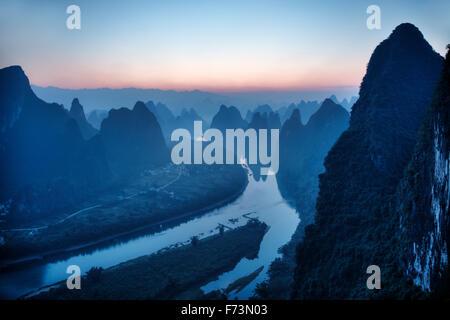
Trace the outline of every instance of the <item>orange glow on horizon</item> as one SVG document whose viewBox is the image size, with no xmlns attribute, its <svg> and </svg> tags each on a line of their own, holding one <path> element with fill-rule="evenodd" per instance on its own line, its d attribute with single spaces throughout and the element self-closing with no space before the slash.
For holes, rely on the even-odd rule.
<svg viewBox="0 0 450 320">
<path fill-rule="evenodd" d="M 110 88 L 114 89 L 125 88 L 155 89 L 184 91 L 189 90 L 198 90 L 218 92 L 264 91 L 283 91 L 310 90 L 343 87 L 358 87 L 365 72 L 364 62 L 347 60 L 338 62 L 332 60 L 309 57 L 298 59 L 294 57 L 281 61 L 252 57 L 245 57 L 241 59 L 233 58 L 221 60 L 195 59 L 184 60 L 177 57 L 170 57 L 149 62 L 143 58 L 138 57 L 131 61 L 121 61 L 106 59 L 96 64 L 68 64 L 63 61 L 55 61 L 51 67 L 44 64 L 35 64 L 23 65 L 23 69 L 33 84 L 44 87 L 51 86 L 62 88 L 79 89 Z M 48 72 L 48 70 L 64 70 L 64 72 Z"/>
<path fill-rule="evenodd" d="M 185 91 L 199 90 L 217 92 L 239 92 L 262 91 L 289 91 L 312 90 L 324 90 L 336 88 L 354 88 L 359 86 L 363 76 L 363 72 L 356 72 L 350 76 L 342 77 L 335 75 L 323 76 L 319 75 L 307 77 L 299 77 L 293 76 L 277 79 L 266 77 L 258 79 L 250 76 L 246 79 L 241 78 L 238 80 L 221 79 L 218 77 L 213 77 L 202 79 L 200 77 L 189 80 L 189 78 L 157 79 L 139 75 L 114 75 L 89 72 L 85 73 L 79 72 L 67 73 L 53 77 L 47 74 L 38 77 L 34 77 L 35 72 L 30 73 L 25 70 L 32 84 L 38 86 L 45 87 L 50 86 L 68 89 L 91 89 L 106 88 L 117 89 L 128 88 Z"/>
</svg>

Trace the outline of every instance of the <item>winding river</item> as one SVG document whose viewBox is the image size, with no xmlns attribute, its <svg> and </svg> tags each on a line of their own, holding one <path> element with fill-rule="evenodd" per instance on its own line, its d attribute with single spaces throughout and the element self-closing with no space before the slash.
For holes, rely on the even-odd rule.
<svg viewBox="0 0 450 320">
<path fill-rule="evenodd" d="M 218 279 L 202 287 L 203 291 L 207 292 L 218 289 L 223 289 L 236 280 L 248 275 L 262 266 L 263 269 L 255 279 L 239 292 L 232 292 L 229 298 L 247 299 L 253 294 L 256 284 L 266 279 L 268 267 L 273 260 L 281 255 L 277 250 L 290 240 L 300 220 L 294 208 L 289 205 L 280 194 L 275 176 L 268 176 L 266 181 L 257 181 L 249 173 L 249 183 L 242 195 L 233 202 L 221 208 L 213 210 L 201 216 L 158 233 L 138 236 L 126 241 L 95 249 L 88 253 L 75 253 L 69 257 L 65 257 L 60 260 L 41 263 L 30 263 L 22 267 L 0 273 L 0 298 L 14 299 L 39 288 L 64 280 L 68 277 L 66 270 L 69 265 L 78 265 L 84 273 L 94 266 L 106 268 L 143 255 L 150 254 L 162 249 L 188 243 L 191 237 L 195 235 L 201 238 L 217 233 L 219 224 L 233 228 L 246 224 L 249 218 L 257 218 L 265 223 L 270 227 L 262 240 L 257 258 L 251 260 L 244 258 L 230 271 L 220 275 Z"/>
</svg>

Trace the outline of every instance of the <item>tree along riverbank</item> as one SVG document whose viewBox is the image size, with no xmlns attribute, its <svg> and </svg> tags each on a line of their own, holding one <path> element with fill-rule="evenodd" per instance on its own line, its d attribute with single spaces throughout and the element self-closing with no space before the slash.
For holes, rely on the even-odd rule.
<svg viewBox="0 0 450 320">
<path fill-rule="evenodd" d="M 252 259 L 257 256 L 260 244 L 268 227 L 263 223 L 251 220 L 244 226 L 199 240 L 194 240 L 189 244 L 177 248 L 162 250 L 157 253 L 137 258 L 100 271 L 93 271 L 82 277 L 80 290 L 68 290 L 65 281 L 60 282 L 58 286 L 49 287 L 46 291 L 29 297 L 33 299 L 169 299 L 225 299 L 224 291 L 215 291 L 205 295 L 200 288 L 204 285 L 216 279 L 220 274 L 232 270 L 242 258 Z"/>
</svg>

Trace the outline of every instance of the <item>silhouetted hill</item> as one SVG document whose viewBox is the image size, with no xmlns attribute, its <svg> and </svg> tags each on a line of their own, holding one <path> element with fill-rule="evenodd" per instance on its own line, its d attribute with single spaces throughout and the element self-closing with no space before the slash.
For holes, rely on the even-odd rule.
<svg viewBox="0 0 450 320">
<path fill-rule="evenodd" d="M 146 103 L 146 105 L 151 112 L 155 115 L 158 121 L 159 122 L 170 123 L 174 121 L 175 117 L 172 112 L 171 112 L 167 106 L 161 103 L 154 104 L 153 101 L 150 101 Z"/>
<path fill-rule="evenodd" d="M 290 105 L 286 107 L 286 106 L 279 109 L 277 111 L 280 116 L 280 120 L 283 125 L 291 116 L 294 110 L 294 109 L 298 109 L 296 104 L 292 103 Z"/>
<path fill-rule="evenodd" d="M 249 124 L 252 120 L 255 113 L 260 113 L 260 115 L 273 113 L 274 112 L 272 108 L 267 104 L 263 104 L 265 105 L 260 105 L 256 107 L 252 112 L 252 110 L 248 110 L 246 115 L 245 120 Z"/>
<path fill-rule="evenodd" d="M 341 90 L 341 88 L 337 88 L 326 91 L 322 90 L 274 91 L 224 92 L 219 93 L 200 91 L 201 90 L 183 91 L 150 89 L 128 88 L 115 89 L 107 88 L 85 89 L 68 89 L 53 87 L 46 87 L 32 86 L 33 89 L 37 96 L 47 101 L 54 101 L 64 105 L 69 105 L 74 97 L 78 97 L 82 102 L 87 115 L 93 110 L 101 109 L 106 110 L 132 105 L 137 101 L 158 101 L 168 106 L 175 115 L 180 114 L 183 109 L 195 108 L 196 112 L 204 119 L 209 122 L 217 112 L 220 105 L 235 105 L 243 114 L 248 110 L 260 105 L 266 104 L 270 104 L 273 110 L 284 106 L 288 103 L 305 99 L 322 101 L 323 98 Z M 302 114 L 303 118 L 307 120 L 311 114 L 318 109 L 320 102 L 318 102 L 317 108 L 308 115 Z M 251 116 L 245 119 L 251 122 Z"/>
<path fill-rule="evenodd" d="M 170 137 L 173 130 L 175 130 L 177 126 L 176 122 L 176 118 L 166 105 L 160 103 L 154 104 L 152 100 L 146 103 L 147 108 L 154 114 L 157 119 L 162 131 L 166 141 L 170 141 Z"/>
<path fill-rule="evenodd" d="M 260 129 L 268 129 L 268 120 L 266 114 L 262 115 L 258 112 L 255 112 L 253 115 L 252 119 L 248 126 L 248 128 L 252 128 L 257 130 Z"/>
<path fill-rule="evenodd" d="M 274 111 L 272 109 L 268 104 L 263 104 L 265 105 L 259 105 L 254 111 L 255 113 L 258 112 L 262 114 L 264 113 L 268 113 L 268 114 Z"/>
<path fill-rule="evenodd" d="M 350 111 L 352 107 L 357 100 L 357 97 L 354 96 L 349 99 L 351 100 L 347 100 L 345 97 L 342 101 L 339 101 L 335 95 L 333 95 L 328 98 L 334 102 L 334 103 L 339 104 L 347 110 Z"/>
<path fill-rule="evenodd" d="M 283 175 L 289 171 L 289 169 L 297 171 L 297 168 L 299 164 L 297 158 L 299 155 L 297 150 L 302 148 L 302 145 L 306 143 L 305 128 L 302 122 L 300 113 L 298 109 L 294 109 L 290 118 L 286 120 L 282 127 L 280 131 L 280 171 L 279 175 Z M 290 180 L 294 182 L 294 179 Z"/>
<path fill-rule="evenodd" d="M 54 87 L 44 87 L 32 86 L 38 96 L 44 99 L 55 101 L 68 106 L 75 95 L 82 101 L 86 111 L 97 109 L 119 108 L 123 106 L 131 105 L 136 101 L 158 101 L 170 107 L 174 113 L 179 114 L 185 108 L 195 108 L 200 114 L 206 118 L 211 118 L 217 111 L 217 106 L 224 103 L 228 103 L 230 98 L 217 93 L 207 92 L 197 90 L 187 91 L 130 88 L 112 89 L 108 88 L 88 89 L 66 89 Z"/>
<path fill-rule="evenodd" d="M 289 107 L 281 108 L 278 111 L 278 112 L 280 116 L 281 123 L 283 123 L 288 119 L 290 118 L 294 109 L 299 109 L 302 119 L 303 123 L 306 124 L 311 116 L 313 114 L 318 110 L 321 104 L 320 102 L 316 101 L 308 101 L 306 102 L 303 100 L 298 104 L 297 105 L 293 103 L 288 106 Z"/>
<path fill-rule="evenodd" d="M 246 129 L 247 125 L 248 125 L 246 121 L 242 119 L 241 115 L 238 109 L 234 106 L 226 107 L 225 105 L 221 105 L 219 110 L 217 114 L 213 118 L 211 124 L 211 128 L 216 128 L 220 130 L 224 133 L 226 129 L 238 129 L 236 128 Z"/>
<path fill-rule="evenodd" d="M 248 126 L 248 128 L 259 129 L 279 129 L 281 128 L 281 124 L 280 119 L 278 113 L 274 112 L 266 113 L 255 112 L 253 115 L 252 119 Z"/>
<path fill-rule="evenodd" d="M 302 120 L 306 123 L 308 122 L 310 117 L 320 108 L 321 103 L 318 101 L 306 101 L 302 100 L 297 106 L 299 109 L 302 116 Z"/>
<path fill-rule="evenodd" d="M 292 112 L 291 116 L 286 120 L 281 129 L 280 136 L 280 140 L 283 144 L 288 145 L 294 145 L 300 142 L 299 139 L 303 129 L 304 129 L 304 125 L 303 125 L 299 109 L 295 108 Z"/>
<path fill-rule="evenodd" d="M 95 129 L 99 130 L 101 126 L 101 122 L 108 116 L 108 111 L 106 110 L 94 110 L 90 112 L 87 119 L 88 119 L 88 121 Z"/>
<path fill-rule="evenodd" d="M 303 242 L 297 247 L 297 264 L 293 297 L 310 299 L 327 298 L 341 299 L 366 297 L 381 298 L 411 296 L 415 292 L 401 276 L 396 263 L 400 249 L 396 240 L 398 223 L 392 209 L 393 197 L 404 168 L 411 156 L 418 128 L 423 119 L 442 67 L 442 59 L 424 39 L 419 30 L 411 24 L 402 24 L 397 27 L 388 38 L 379 44 L 371 56 L 360 90 L 359 99 L 353 107 L 349 128 L 342 134 L 325 159 L 325 173 L 320 176 L 320 191 L 317 201 L 315 223 L 307 228 Z M 367 275 L 366 270 L 369 265 L 379 265 L 382 271 L 383 290 L 368 290 L 366 286 Z"/>
<path fill-rule="evenodd" d="M 176 128 L 183 128 L 189 130 L 191 134 L 191 137 L 194 137 L 194 121 L 202 121 L 203 123 L 203 130 L 206 130 L 208 127 L 208 123 L 200 116 L 198 114 L 195 110 L 195 109 L 192 108 L 188 110 L 187 109 L 183 109 L 180 115 L 177 117 L 175 122 Z"/>
<path fill-rule="evenodd" d="M 271 129 L 280 129 L 281 125 L 278 113 L 270 112 L 271 113 L 266 113 L 254 112 L 252 119 L 248 126 L 248 129 L 255 129 L 258 139 L 256 150 L 259 154 L 260 151 L 259 146 L 260 148 L 259 140 L 260 142 L 259 129 L 267 129 L 267 154 L 271 155 L 272 151 L 271 150 L 272 143 L 271 136 Z M 261 178 L 265 181 L 267 177 L 266 175 L 260 176 L 260 171 L 261 165 L 254 165 L 250 164 L 249 167 L 253 174 L 254 179 L 257 181 Z M 247 146 L 247 154 L 249 152 Z"/>
<path fill-rule="evenodd" d="M 259 113 L 261 116 L 268 117 L 270 114 L 275 113 L 272 109 L 268 104 L 263 104 L 256 107 L 255 110 L 248 110 L 246 115 L 245 116 L 245 121 L 249 124 L 252 120 L 255 113 Z M 280 125 L 278 128 L 282 127 L 281 126 L 281 123 Z"/>
<path fill-rule="evenodd" d="M 311 221 L 314 214 L 315 201 L 318 191 L 318 175 L 324 171 L 323 162 L 328 152 L 343 131 L 348 127 L 349 119 L 349 114 L 344 108 L 327 98 L 316 113 L 312 116 L 305 127 L 301 122 L 301 117 L 298 109 L 294 109 L 292 115 L 284 124 L 280 133 L 280 170 L 278 176 L 280 187 L 282 194 L 288 198 L 295 199 L 297 207 L 302 214 L 303 220 Z"/>
<path fill-rule="evenodd" d="M 77 202 L 90 192 L 99 188 L 108 180 L 109 172 L 101 147 L 96 139 L 85 141 L 75 120 L 72 119 L 62 105 L 47 103 L 37 98 L 31 89 L 28 79 L 19 65 L 0 69 L 0 108 L 1 130 L 0 138 L 1 178 L 0 197 L 2 201 L 9 198 L 13 200 L 12 209 L 15 219 L 27 215 L 30 219 L 38 218 L 44 214 L 48 215 L 63 207 Z"/>
<path fill-rule="evenodd" d="M 329 99 L 325 99 L 318 111 L 311 116 L 306 126 L 307 134 L 315 137 L 315 141 L 311 143 L 311 147 L 320 150 L 324 150 L 326 155 L 331 147 L 342 132 L 347 129 L 350 116 L 348 112 L 341 106 Z"/>
<path fill-rule="evenodd" d="M 87 140 L 93 137 L 98 132 L 86 119 L 84 111 L 82 106 L 77 98 L 75 98 L 72 102 L 71 108 L 70 109 L 69 114 L 77 123 L 83 137 Z"/>
<path fill-rule="evenodd" d="M 193 108 L 189 109 L 184 108 L 181 112 L 179 116 L 175 116 L 171 111 L 165 104 L 159 103 L 155 105 L 152 101 L 148 101 L 146 105 L 149 110 L 155 115 L 161 127 L 161 129 L 168 145 L 172 144 L 171 139 L 171 135 L 173 131 L 179 128 L 187 129 L 191 134 L 193 138 L 193 129 L 194 121 L 203 121 L 203 130 L 206 130 L 208 128 L 208 124 Z"/>
<path fill-rule="evenodd" d="M 169 151 L 165 143 L 161 129 L 155 116 L 142 102 L 137 102 L 132 110 L 125 108 L 111 110 L 108 116 L 102 123 L 100 133 L 105 146 L 106 153 L 108 161 L 113 172 L 119 175 L 127 175 L 130 173 L 137 173 L 144 169 L 162 165 L 169 161 Z"/>
<path fill-rule="evenodd" d="M 270 129 L 280 129 L 281 127 L 281 123 L 279 114 L 276 112 L 272 112 L 268 114 L 267 113 L 268 120 L 267 118 L 269 130 Z"/>
</svg>

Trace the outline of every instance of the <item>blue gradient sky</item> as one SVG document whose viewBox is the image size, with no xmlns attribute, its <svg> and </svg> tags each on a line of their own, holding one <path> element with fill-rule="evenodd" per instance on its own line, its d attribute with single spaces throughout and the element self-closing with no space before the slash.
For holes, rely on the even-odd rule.
<svg viewBox="0 0 450 320">
<path fill-rule="evenodd" d="M 279 1 L 236 1 L 232 0 L 222 1 L 171 0 L 161 1 L 42 1 L 0 0 L 0 67 L 17 64 L 22 66 L 33 84 L 68 88 L 127 87 L 173 89 L 198 89 L 214 91 L 293 90 L 359 86 L 371 53 L 378 43 L 388 36 L 395 26 L 403 22 L 413 22 L 424 34 L 435 50 L 443 55 L 450 40 L 450 0 L 422 1 L 365 1 L 361 0 Z M 382 29 L 369 31 L 366 27 L 366 7 L 374 3 L 381 7 Z M 66 9 L 71 3 L 81 6 L 81 30 L 68 30 L 65 24 L 67 16 Z"/>
</svg>

